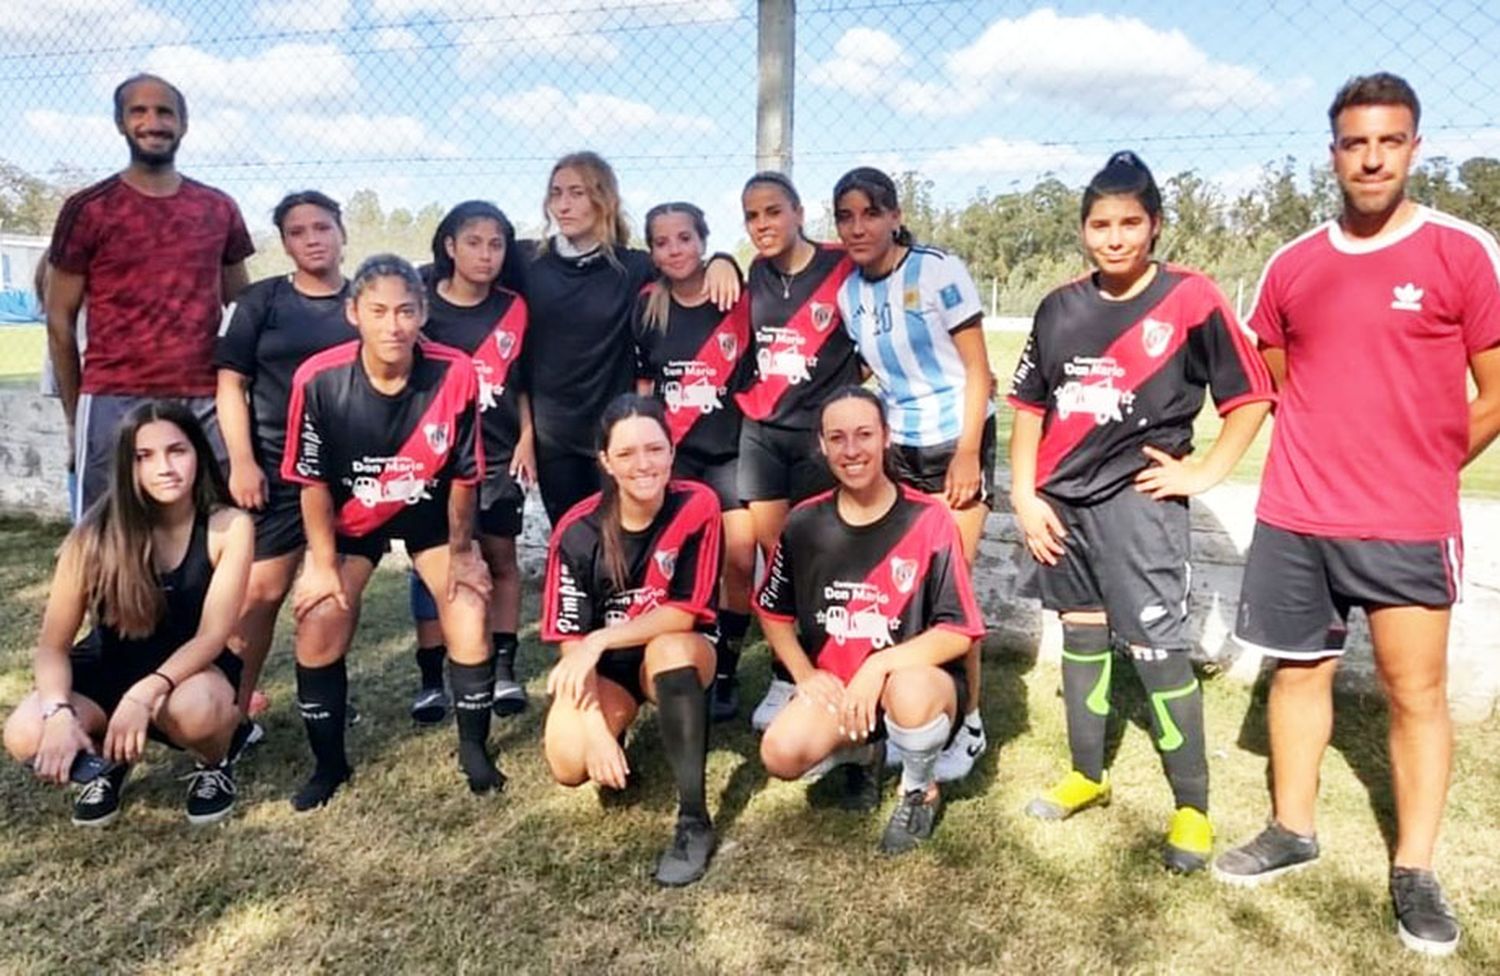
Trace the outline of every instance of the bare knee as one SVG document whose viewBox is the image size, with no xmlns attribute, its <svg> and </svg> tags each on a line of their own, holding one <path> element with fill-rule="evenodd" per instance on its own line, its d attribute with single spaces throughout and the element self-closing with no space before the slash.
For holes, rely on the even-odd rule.
<svg viewBox="0 0 1500 976">
<path fill-rule="evenodd" d="M 886 683 L 881 702 L 890 720 L 901 726 L 914 727 L 926 724 L 955 707 L 955 686 L 951 677 L 937 667 L 920 667 L 901 670 L 891 674 Z"/>
<path fill-rule="evenodd" d="M 571 788 L 583 785 L 589 780 L 583 743 L 575 736 L 568 734 L 560 728 L 550 727 L 544 732 L 543 741 L 544 756 L 554 781 L 560 785 Z"/>
<path fill-rule="evenodd" d="M 653 638 L 646 646 L 644 663 L 648 673 L 655 675 L 665 671 L 683 668 L 695 668 L 704 680 L 710 679 L 714 661 L 708 642 L 702 635 L 695 633 L 669 633 Z"/>
<path fill-rule="evenodd" d="M 156 721 L 170 738 L 182 744 L 197 743 L 212 739 L 228 729 L 239 719 L 232 690 L 226 681 L 216 670 L 212 673 L 201 672 L 186 681 L 169 696 Z"/>
<path fill-rule="evenodd" d="M 25 762 L 33 758 L 38 750 L 41 737 L 41 720 L 35 694 L 31 694 L 21 703 L 5 722 L 3 735 L 5 749 L 16 762 Z"/>
<path fill-rule="evenodd" d="M 295 647 L 296 663 L 312 667 L 320 667 L 334 663 L 344 657 L 357 619 L 357 610 L 352 604 L 349 610 L 341 608 L 332 600 L 325 600 L 307 613 L 298 624 Z"/>
<path fill-rule="evenodd" d="M 773 734 L 773 729 L 768 729 L 761 742 L 760 751 L 761 762 L 768 774 L 778 779 L 789 780 L 799 778 L 809 766 L 805 758 L 787 736 Z"/>
</svg>

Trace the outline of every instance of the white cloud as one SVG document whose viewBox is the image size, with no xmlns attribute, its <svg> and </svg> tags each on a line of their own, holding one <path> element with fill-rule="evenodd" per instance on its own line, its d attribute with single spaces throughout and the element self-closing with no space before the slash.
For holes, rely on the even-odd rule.
<svg viewBox="0 0 1500 976">
<path fill-rule="evenodd" d="M 1049 144 L 1026 140 L 1011 140 L 990 136 L 965 145 L 940 150 L 931 154 L 915 168 L 925 176 L 944 174 L 970 174 L 1003 178 L 1038 176 L 1045 173 L 1053 173 L 1063 177 L 1081 172 L 1099 163 L 1087 157 L 1075 147 L 1067 144 Z"/>
<path fill-rule="evenodd" d="M 351 5 L 350 0 L 320 0 L 316 3 L 309 3 L 304 0 L 262 0 L 254 10 L 252 18 L 258 25 L 291 31 L 307 32 L 339 30 L 346 25 Z"/>
<path fill-rule="evenodd" d="M 1474 157 L 1500 158 L 1500 125 L 1462 130 L 1441 130 L 1423 137 L 1420 153 L 1420 159 L 1430 160 L 1439 157 L 1446 157 L 1454 166 Z"/>
<path fill-rule="evenodd" d="M 418 16 L 446 22 L 459 50 L 459 67 L 471 73 L 500 61 L 512 61 L 519 57 L 541 57 L 587 63 L 616 60 L 621 49 L 608 35 L 608 29 L 628 29 L 671 24 L 694 24 L 726 19 L 738 13 L 739 0 L 664 0 L 645 4 L 638 0 L 596 0 L 587 7 L 558 10 L 556 0 L 373 0 L 372 11 L 377 18 L 395 24 Z"/>
<path fill-rule="evenodd" d="M 138 0 L 0 0 L 0 39 L 12 40 L 41 41 L 46 48 L 52 47 L 51 42 L 65 42 L 72 39 L 104 36 L 114 45 L 151 41 L 176 41 L 186 36 L 187 28 L 181 21 L 153 9 Z"/>
<path fill-rule="evenodd" d="M 415 32 L 403 27 L 384 27 L 372 32 L 370 39 L 370 45 L 374 50 L 396 52 L 408 56 L 413 56 L 426 46 Z"/>
<path fill-rule="evenodd" d="M 557 88 L 543 85 L 525 92 L 501 96 L 490 94 L 478 98 L 479 106 L 502 120 L 521 126 L 554 129 L 564 127 L 585 137 L 641 130 L 658 130 L 701 133 L 715 131 L 715 123 L 706 116 L 664 112 L 646 103 L 601 93 L 583 93 L 570 97 Z"/>
<path fill-rule="evenodd" d="M 188 95 L 190 107 L 198 100 L 253 109 L 299 106 L 347 97 L 358 90 L 352 57 L 335 44 L 286 43 L 273 46 L 253 56 L 224 58 L 188 45 L 158 47 L 146 58 L 146 69 L 170 79 Z"/>
<path fill-rule="evenodd" d="M 833 57 L 811 69 L 810 78 L 817 84 L 884 102 L 896 110 L 911 115 L 963 115 L 994 99 L 1044 98 L 1094 110 L 1140 114 L 1216 109 L 1232 104 L 1261 105 L 1277 102 L 1287 93 L 1248 67 L 1212 59 L 1179 30 L 1160 30 L 1136 18 L 1099 14 L 1065 16 L 1044 8 L 1014 19 L 998 18 L 974 42 L 943 57 L 943 72 L 936 81 L 911 78 L 912 60 L 895 38 L 879 30 L 852 28 L 836 44 Z M 1300 79 L 1291 83 L 1294 88 L 1306 83 Z"/>
<path fill-rule="evenodd" d="M 291 114 L 280 117 L 275 124 L 280 132 L 300 146 L 342 155 L 385 157 L 395 156 L 452 157 L 462 154 L 459 147 L 430 133 L 423 121 L 409 115 L 366 115 L 351 112 L 334 115 Z"/>
<path fill-rule="evenodd" d="M 39 109 L 25 112 L 22 117 L 24 123 L 37 138 L 58 147 L 69 159 L 123 165 L 128 153 L 124 138 L 117 130 L 109 114 L 86 115 Z M 190 168 L 192 159 L 210 158 L 261 161 L 273 158 L 259 140 L 247 114 L 236 109 L 217 109 L 191 115 L 189 131 L 184 137 L 178 158 Z"/>
</svg>

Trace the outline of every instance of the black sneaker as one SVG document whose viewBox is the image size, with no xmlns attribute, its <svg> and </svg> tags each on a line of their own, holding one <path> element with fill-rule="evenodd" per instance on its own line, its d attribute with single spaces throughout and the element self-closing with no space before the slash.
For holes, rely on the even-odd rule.
<svg viewBox="0 0 1500 976">
<path fill-rule="evenodd" d="M 129 765 L 120 765 L 84 785 L 74 801 L 72 820 L 73 825 L 88 827 L 105 827 L 119 815 L 121 803 L 121 792 L 130 770 Z"/>
<path fill-rule="evenodd" d="M 1250 841 L 1219 856 L 1213 863 L 1212 872 L 1218 880 L 1239 886 L 1252 887 L 1315 863 L 1319 856 L 1319 847 L 1315 836 L 1306 837 L 1287 830 L 1273 819 L 1262 832 Z"/>
<path fill-rule="evenodd" d="M 880 841 L 880 850 L 887 854 L 902 854 L 915 849 L 931 837 L 940 814 L 942 803 L 940 791 L 929 803 L 926 789 L 914 789 L 906 792 L 890 818 Z"/>
<path fill-rule="evenodd" d="M 293 796 L 290 802 L 296 812 L 306 812 L 326 805 L 342 785 L 351 778 L 352 770 L 346 768 L 340 772 L 330 772 L 318 769 Z"/>
<path fill-rule="evenodd" d="M 189 824 L 202 825 L 215 823 L 226 818 L 232 813 L 236 799 L 236 786 L 233 775 L 233 765 L 227 760 L 215 765 L 198 764 L 190 776 L 186 802 L 186 813 Z"/>
<path fill-rule="evenodd" d="M 421 688 L 412 701 L 410 708 L 411 719 L 418 725 L 430 726 L 442 723 L 447 717 L 451 702 L 448 694 L 442 686 Z M 351 703 L 351 715 L 355 714 Z"/>
<path fill-rule="evenodd" d="M 361 723 L 363 718 L 362 714 L 357 706 L 356 702 L 352 697 L 347 700 L 346 707 L 346 728 L 352 728 Z"/>
<path fill-rule="evenodd" d="M 679 817 L 672 845 L 664 851 L 658 861 L 654 879 L 659 885 L 670 887 L 681 887 L 699 880 L 705 873 L 716 847 L 716 836 L 711 824 L 705 820 L 683 817 Z"/>
<path fill-rule="evenodd" d="M 528 698 L 525 688 L 516 678 L 514 668 L 514 654 L 497 654 L 495 660 L 495 680 L 492 710 L 497 717 L 509 717 L 525 711 L 528 706 Z"/>
<path fill-rule="evenodd" d="M 869 813 L 880 806 L 885 771 L 883 742 L 866 743 L 863 749 L 867 753 L 856 761 L 844 765 L 844 790 L 839 804 L 841 808 L 853 812 Z"/>
<path fill-rule="evenodd" d="M 1440 885 L 1433 871 L 1413 868 L 1393 867 L 1390 879 L 1390 888 L 1398 935 L 1403 945 L 1412 951 L 1435 956 L 1447 956 L 1457 949 L 1461 931 L 1456 916 L 1444 896 Z"/>
<path fill-rule="evenodd" d="M 716 675 L 712 686 L 709 705 L 711 722 L 720 723 L 733 720 L 737 715 L 740 703 L 737 675 Z"/>
</svg>

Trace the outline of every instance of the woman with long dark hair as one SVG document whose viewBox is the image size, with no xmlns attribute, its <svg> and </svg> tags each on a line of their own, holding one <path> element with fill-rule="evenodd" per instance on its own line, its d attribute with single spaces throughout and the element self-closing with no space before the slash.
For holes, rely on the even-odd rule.
<svg viewBox="0 0 1500 976">
<path fill-rule="evenodd" d="M 960 258 L 915 241 L 903 222 L 896 186 L 888 175 L 871 167 L 858 167 L 841 176 L 833 191 L 833 211 L 838 234 L 856 268 L 839 292 L 840 313 L 863 361 L 874 375 L 891 421 L 892 443 L 889 455 L 898 481 L 941 499 L 954 514 L 971 568 L 991 503 L 996 438 L 991 374 L 983 331 L 983 311 L 975 284 Z M 964 717 L 954 741 L 939 760 L 936 773 L 943 782 L 965 777 L 987 745 L 980 711 L 981 649 L 977 641 L 965 657 L 968 699 L 963 703 Z"/>
<path fill-rule="evenodd" d="M 819 413 L 820 446 L 838 486 L 796 507 L 790 514 L 755 603 L 771 649 L 793 675 L 797 693 L 765 732 L 760 752 L 768 773 L 782 779 L 798 779 L 820 765 L 847 763 L 846 807 L 870 810 L 879 803 L 885 749 L 879 739 L 887 735 L 902 756 L 901 798 L 879 843 L 885 853 L 908 852 L 932 836 L 942 801 L 934 769 L 942 749 L 951 741 L 965 693 L 964 653 L 983 630 L 957 528 L 943 501 L 895 481 L 890 474 L 890 430 L 882 401 L 867 389 L 851 385 L 835 392 Z"/>
<path fill-rule="evenodd" d="M 545 725 L 544 753 L 555 780 L 569 787 L 592 781 L 607 789 L 624 789 L 630 774 L 622 739 L 645 700 L 656 704 L 663 745 L 678 784 L 679 810 L 674 840 L 657 861 L 656 880 L 666 886 L 682 886 L 701 878 L 717 845 L 704 794 L 708 720 L 704 690 L 713 678 L 716 598 L 720 573 L 720 509 L 713 491 L 699 482 L 671 480 L 673 454 L 670 427 L 659 402 L 628 393 L 609 403 L 600 422 L 597 461 L 603 472 L 601 491 L 575 505 L 559 522 L 552 535 L 543 594 L 541 639 L 558 645 L 561 658 L 547 680 L 553 700 Z"/>
<path fill-rule="evenodd" d="M 569 507 L 601 488 L 592 431 L 610 400 L 634 389 L 635 363 L 631 326 L 637 295 L 655 274 L 649 253 L 630 247 L 630 233 L 613 168 L 596 153 L 585 151 L 562 156 L 550 171 L 543 213 L 549 232 L 540 242 L 528 242 L 531 259 L 525 264 L 525 294 L 534 326 L 530 333 L 526 383 L 534 413 L 538 482 L 547 514 L 554 527 Z M 711 303 L 728 312 L 740 295 L 740 275 L 731 256 L 715 254 L 708 262 L 705 284 Z"/>
<path fill-rule="evenodd" d="M 723 515 L 724 561 L 714 687 L 710 707 L 714 722 L 731 720 L 738 711 L 737 669 L 740 647 L 747 631 L 755 549 L 754 525 L 738 491 L 738 455 L 741 413 L 734 396 L 746 386 L 750 372 L 748 301 L 744 295 L 726 314 L 711 304 L 705 289 L 707 224 L 702 210 L 690 203 L 674 202 L 654 206 L 646 216 L 646 237 L 660 278 L 646 288 L 637 304 L 635 331 L 642 393 L 653 393 L 665 406 L 675 452 L 674 475 L 708 484 L 716 493 Z"/>
<path fill-rule="evenodd" d="M 518 291 L 522 269 L 513 226 L 504 213 L 488 201 L 472 200 L 457 204 L 442 220 L 434 232 L 425 337 L 470 354 L 478 383 L 485 465 L 476 518 L 480 547 L 491 575 L 489 630 L 495 657 L 494 711 L 499 715 L 517 714 L 527 706 L 526 694 L 515 673 L 520 593 L 516 540 L 521 531 L 525 491 L 535 479 L 535 453 L 529 397 L 521 386 L 528 322 L 528 306 Z M 412 605 L 418 633 L 417 662 L 421 672 L 421 687 L 410 708 L 414 720 L 424 725 L 444 719 L 449 702 L 443 679 L 444 647 L 437 609 L 429 592 L 414 572 L 411 579 Z"/>
<path fill-rule="evenodd" d="M 817 416 L 822 403 L 835 390 L 859 380 L 859 361 L 853 344 L 841 324 L 836 295 L 854 267 L 842 248 L 809 241 L 804 231 L 805 215 L 799 193 L 785 174 L 769 171 L 755 174 L 746 182 L 741 195 L 745 228 L 757 255 L 749 270 L 747 281 L 755 371 L 746 390 L 737 397 L 744 414 L 739 455 L 740 494 L 747 502 L 761 554 L 769 561 L 792 505 L 834 486 L 833 478 L 817 447 Z M 773 674 L 767 692 L 752 714 L 752 727 L 765 730 L 796 689 L 780 660 L 773 660 Z"/>
<path fill-rule="evenodd" d="M 1192 873 L 1205 867 L 1212 847 L 1202 692 L 1189 660 L 1190 542 L 1188 499 L 1224 479 L 1250 444 L 1276 396 L 1270 374 L 1215 284 L 1197 271 L 1162 263 L 1153 256 L 1162 221 L 1161 194 L 1149 169 L 1133 152 L 1119 152 L 1092 179 L 1084 192 L 1080 219 L 1082 243 L 1096 271 L 1053 290 L 1040 304 L 1027 345 L 1016 368 L 1010 402 L 1016 409 L 1010 447 L 1013 506 L 1030 555 L 1037 561 L 1043 606 L 1061 617 L 1063 689 L 1071 763 L 1070 772 L 1028 804 L 1029 815 L 1056 821 L 1110 800 L 1111 787 L 1105 763 L 1111 680 L 1117 656 L 1127 656 L 1151 699 L 1152 730 L 1177 807 L 1168 827 L 1163 860 L 1173 870 Z M 1219 436 L 1200 461 L 1191 459 L 1194 422 L 1208 388 L 1225 420 Z"/>
<path fill-rule="evenodd" d="M 236 792 L 229 752 L 240 714 L 234 702 L 241 661 L 226 647 L 243 598 L 253 554 L 255 529 L 249 515 L 228 506 L 228 491 L 207 438 L 192 411 L 175 402 L 153 401 L 134 407 L 119 428 L 111 485 L 63 543 L 35 653 L 35 690 L 23 699 L 4 726 L 5 747 L 16 760 L 29 763 L 38 779 L 63 784 L 71 778 L 83 786 L 74 804 L 73 822 L 82 826 L 103 826 L 118 816 L 122 786 L 150 736 L 186 750 L 198 761 L 187 795 L 187 816 L 192 823 L 211 823 L 231 814 Z M 75 645 L 74 638 L 87 619 L 93 629 Z"/>
<path fill-rule="evenodd" d="M 216 403 L 219 425 L 229 456 L 229 492 L 237 505 L 253 514 L 256 524 L 256 549 L 245 601 L 231 644 L 245 664 L 238 702 L 246 716 L 264 710 L 265 700 L 256 688 L 272 639 L 276 618 L 295 577 L 305 547 L 298 487 L 283 480 L 279 472 L 286 439 L 287 407 L 293 374 L 308 357 L 354 337 L 344 311 L 347 284 L 340 267 L 346 238 L 339 204 L 321 192 L 309 190 L 286 195 L 273 210 L 273 221 L 295 270 L 258 281 L 239 296 L 229 327 L 217 342 L 214 359 L 218 380 Z M 248 730 L 247 744 L 254 744 L 262 734 L 258 724 Z"/>
</svg>

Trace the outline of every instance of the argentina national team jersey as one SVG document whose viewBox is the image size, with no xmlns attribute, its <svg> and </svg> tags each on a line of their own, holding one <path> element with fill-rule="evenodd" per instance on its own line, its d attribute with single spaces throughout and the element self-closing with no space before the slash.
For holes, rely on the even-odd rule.
<svg viewBox="0 0 1500 976">
<path fill-rule="evenodd" d="M 888 276 L 871 282 L 858 270 L 848 278 L 837 296 L 841 315 L 860 354 L 875 375 L 888 410 L 893 442 L 903 445 L 929 447 L 955 441 L 962 432 L 966 374 L 952 333 L 984 314 L 974 282 L 960 259 L 934 248 L 914 246 Z"/>
</svg>

